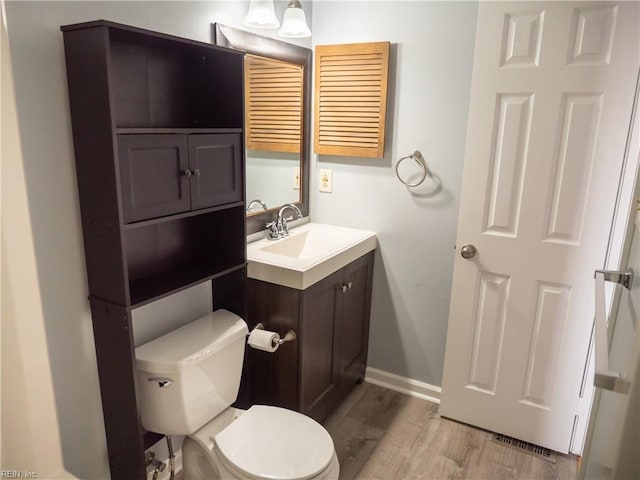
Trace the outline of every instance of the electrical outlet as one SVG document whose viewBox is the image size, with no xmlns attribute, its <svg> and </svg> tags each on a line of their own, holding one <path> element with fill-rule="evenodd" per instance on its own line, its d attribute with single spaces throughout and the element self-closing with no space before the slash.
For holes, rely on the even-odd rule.
<svg viewBox="0 0 640 480">
<path fill-rule="evenodd" d="M 300 168 L 299 166 L 297 167 L 293 167 L 293 189 L 295 190 L 299 190 L 300 188 Z"/>
<path fill-rule="evenodd" d="M 332 193 L 332 169 L 318 169 L 319 179 L 319 191 L 321 192 Z"/>
</svg>

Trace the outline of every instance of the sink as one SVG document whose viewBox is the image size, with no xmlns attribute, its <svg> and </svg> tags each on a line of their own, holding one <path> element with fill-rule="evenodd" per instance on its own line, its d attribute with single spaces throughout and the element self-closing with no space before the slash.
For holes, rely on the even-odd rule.
<svg viewBox="0 0 640 480">
<path fill-rule="evenodd" d="M 265 239 L 250 243 L 247 247 L 248 267 L 248 277 L 297 289 L 303 290 L 376 248 L 377 241 L 374 232 L 344 227 L 315 223 L 308 223 L 290 230 L 290 235 L 281 239 L 273 241 Z"/>
</svg>

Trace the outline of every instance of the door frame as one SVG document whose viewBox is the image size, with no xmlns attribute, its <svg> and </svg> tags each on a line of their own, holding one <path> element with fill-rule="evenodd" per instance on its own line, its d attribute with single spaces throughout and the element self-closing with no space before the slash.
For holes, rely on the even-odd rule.
<svg viewBox="0 0 640 480">
<path fill-rule="evenodd" d="M 632 110 L 629 123 L 629 129 L 613 217 L 611 222 L 610 233 L 603 269 L 618 270 L 622 264 L 626 263 L 630 254 L 631 242 L 629 238 L 629 233 L 633 227 L 633 218 L 635 214 L 634 199 L 640 195 L 640 114 L 639 110 L 640 94 L 640 68 L 638 72 Z M 584 370 L 580 392 L 580 401 L 579 410 L 576 416 L 570 447 L 570 453 L 579 455 L 588 450 L 591 443 L 593 426 L 590 420 L 591 413 L 597 411 L 600 400 L 600 392 L 596 391 L 593 381 L 595 372 L 594 359 L 594 331 L 592 326 L 591 340 Z M 608 338 L 611 342 L 612 333 L 615 326 L 621 293 L 621 289 L 615 289 L 608 296 L 607 302 L 610 307 L 607 318 L 615 320 L 608 324 Z"/>
</svg>

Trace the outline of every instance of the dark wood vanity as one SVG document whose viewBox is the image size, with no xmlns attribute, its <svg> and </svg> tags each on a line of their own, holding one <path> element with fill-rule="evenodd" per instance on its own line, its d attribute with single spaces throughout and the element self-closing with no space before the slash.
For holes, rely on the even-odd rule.
<svg viewBox="0 0 640 480">
<path fill-rule="evenodd" d="M 341 402 L 356 384 L 364 378 L 367 358 L 374 252 L 370 252 L 305 289 L 301 290 L 249 278 L 247 295 L 248 299 L 247 317 L 250 328 L 261 322 L 267 330 L 283 333 L 291 329 L 298 333 L 296 341 L 284 343 L 274 354 L 252 349 L 248 353 L 251 402 L 280 406 L 296 410 L 321 421 Z"/>
<path fill-rule="evenodd" d="M 244 189 L 243 52 L 104 21 L 63 26 L 70 106 L 91 310 L 111 475 L 113 479 L 146 479 L 144 451 L 162 437 L 142 430 L 136 395 L 134 340 L 132 334 L 132 309 L 202 282 L 212 281 L 214 309 L 225 308 L 245 318 L 246 246 Z"/>
</svg>

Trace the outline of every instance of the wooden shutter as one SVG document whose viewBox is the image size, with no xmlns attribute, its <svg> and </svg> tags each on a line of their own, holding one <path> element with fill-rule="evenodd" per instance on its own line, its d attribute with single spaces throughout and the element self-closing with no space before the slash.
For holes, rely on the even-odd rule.
<svg viewBox="0 0 640 480">
<path fill-rule="evenodd" d="M 366 157 L 382 157 L 384 153 L 384 143 L 389 52 L 390 42 L 317 46 L 315 56 L 315 129 L 314 142 L 315 152 L 319 154 L 346 155 Z"/>
<path fill-rule="evenodd" d="M 248 149 L 284 152 L 300 152 L 301 140 L 302 117 L 303 75 L 302 66 L 268 58 L 246 54 L 245 59 L 245 115 L 246 145 Z"/>
</svg>

